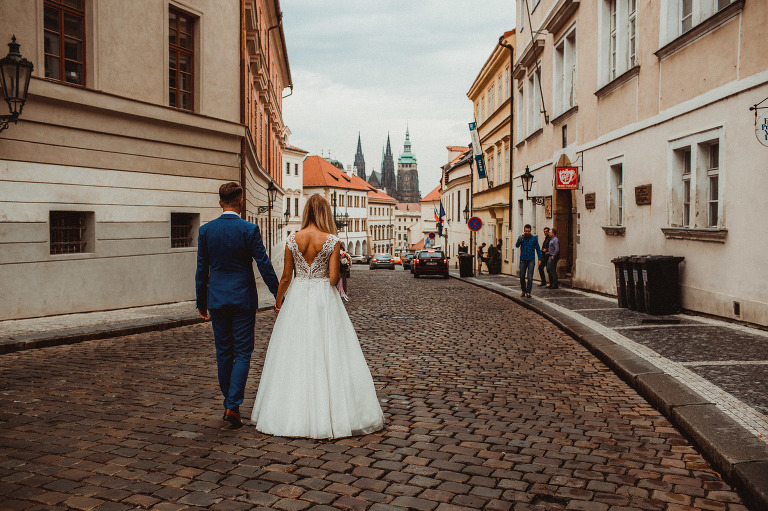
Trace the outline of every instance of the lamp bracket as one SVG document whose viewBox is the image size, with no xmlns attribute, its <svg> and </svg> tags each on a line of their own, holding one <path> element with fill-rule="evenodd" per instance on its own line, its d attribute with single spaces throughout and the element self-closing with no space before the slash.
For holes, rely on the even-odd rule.
<svg viewBox="0 0 768 511">
<path fill-rule="evenodd" d="M 544 205 L 544 201 L 545 197 L 543 196 L 529 196 L 527 197 L 533 204 L 538 205 Z"/>
</svg>

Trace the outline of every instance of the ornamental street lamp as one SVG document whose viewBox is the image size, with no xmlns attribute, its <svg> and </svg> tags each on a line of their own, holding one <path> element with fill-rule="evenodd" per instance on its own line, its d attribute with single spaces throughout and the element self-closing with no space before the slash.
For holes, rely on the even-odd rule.
<svg viewBox="0 0 768 511">
<path fill-rule="evenodd" d="M 2 90 L 3 97 L 7 103 L 11 114 L 0 116 L 0 132 L 8 128 L 10 122 L 17 123 L 19 117 L 25 104 L 32 72 L 34 68 L 33 64 L 21 56 L 19 50 L 20 44 L 16 43 L 15 34 L 9 44 L 9 51 L 7 56 L 0 60 L 0 86 Z"/>
<path fill-rule="evenodd" d="M 544 196 L 529 196 L 529 193 L 532 187 L 534 176 L 531 174 L 528 166 L 526 166 L 525 173 L 521 177 L 523 188 L 526 194 L 526 198 L 530 200 L 537 205 L 544 205 Z"/>
<path fill-rule="evenodd" d="M 289 222 L 290 216 L 290 205 L 289 203 L 285 212 L 284 213 L 285 226 L 286 224 L 286 227 Z"/>
<path fill-rule="evenodd" d="M 257 210 L 259 214 L 268 213 L 268 246 L 269 244 L 268 252 L 271 259 L 272 237 L 272 233 L 271 214 L 278 190 L 273 181 L 270 182 L 267 188 L 267 199 L 268 201 L 266 206 L 258 206 Z"/>
<path fill-rule="evenodd" d="M 465 222 L 467 222 L 470 214 L 469 205 L 467 204 L 464 209 L 463 211 L 463 215 Z"/>
<path fill-rule="evenodd" d="M 349 216 L 347 212 L 343 215 L 337 215 L 337 193 L 338 192 L 334 191 L 332 197 L 333 212 L 334 220 L 337 230 L 338 231 L 347 226 Z"/>
</svg>

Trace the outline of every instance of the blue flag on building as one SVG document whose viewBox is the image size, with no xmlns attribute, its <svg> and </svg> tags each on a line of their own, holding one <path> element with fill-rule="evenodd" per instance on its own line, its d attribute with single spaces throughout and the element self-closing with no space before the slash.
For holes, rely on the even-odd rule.
<svg viewBox="0 0 768 511">
<path fill-rule="evenodd" d="M 440 211 L 438 217 L 437 227 L 438 231 L 438 235 L 441 236 L 443 235 L 443 217 L 446 215 L 442 202 L 440 204 Z"/>
</svg>

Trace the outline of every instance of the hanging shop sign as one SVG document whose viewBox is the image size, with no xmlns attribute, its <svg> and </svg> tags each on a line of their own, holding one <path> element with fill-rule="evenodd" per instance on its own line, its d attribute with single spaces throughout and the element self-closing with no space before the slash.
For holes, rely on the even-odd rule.
<svg viewBox="0 0 768 511">
<path fill-rule="evenodd" d="M 475 122 L 470 122 L 469 125 L 474 158 L 476 163 L 479 179 L 486 179 L 487 176 L 483 159 L 482 148 L 479 140 L 479 136 L 477 130 L 477 126 Z"/>
<path fill-rule="evenodd" d="M 768 112 L 757 117 L 755 128 L 755 133 L 756 137 L 760 143 L 764 146 L 768 147 Z"/>
<path fill-rule="evenodd" d="M 558 167 L 555 169 L 556 179 L 556 189 L 573 190 L 578 188 L 578 167 Z"/>
</svg>

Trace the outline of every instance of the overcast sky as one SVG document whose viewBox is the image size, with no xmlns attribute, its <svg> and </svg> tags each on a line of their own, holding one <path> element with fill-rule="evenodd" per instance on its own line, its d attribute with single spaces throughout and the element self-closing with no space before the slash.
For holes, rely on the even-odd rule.
<svg viewBox="0 0 768 511">
<path fill-rule="evenodd" d="M 346 165 L 353 164 L 359 131 L 368 174 L 374 169 L 380 172 L 381 154 L 389 131 L 395 163 L 402 149 L 408 123 L 413 152 L 417 158 L 422 198 L 439 184 L 441 166 L 447 162 L 446 145 L 469 145 L 468 122 L 472 122 L 472 105 L 466 95 L 476 76 L 504 32 L 514 28 L 515 0 L 282 0 L 283 22 L 294 89 L 294 93 L 283 101 L 284 120 L 292 132 L 289 143 L 315 154 L 329 155 Z"/>
</svg>

